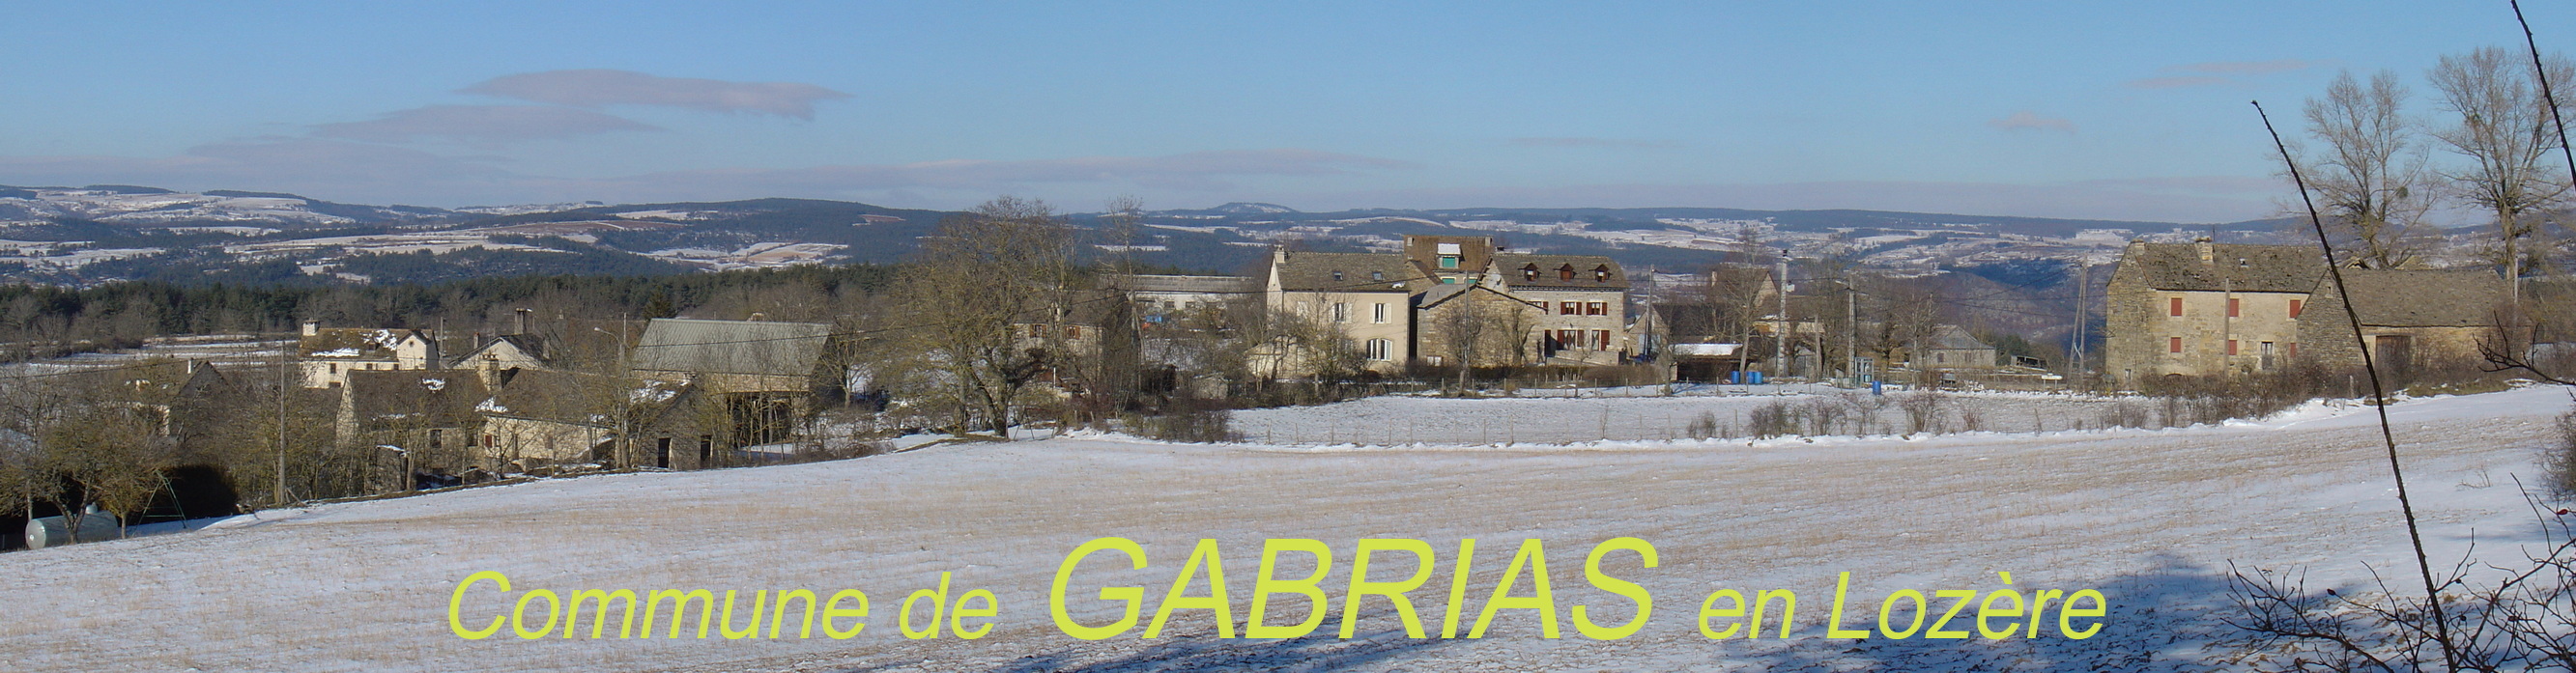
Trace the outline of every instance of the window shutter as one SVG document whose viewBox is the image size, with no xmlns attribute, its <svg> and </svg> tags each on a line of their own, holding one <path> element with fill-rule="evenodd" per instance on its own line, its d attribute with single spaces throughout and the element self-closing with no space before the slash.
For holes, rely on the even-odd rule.
<svg viewBox="0 0 2576 673">
<path fill-rule="evenodd" d="M 2169 304 L 2169 315 L 2178 317 L 2183 315 L 2183 298 L 2179 297 L 2171 297 Z"/>
</svg>

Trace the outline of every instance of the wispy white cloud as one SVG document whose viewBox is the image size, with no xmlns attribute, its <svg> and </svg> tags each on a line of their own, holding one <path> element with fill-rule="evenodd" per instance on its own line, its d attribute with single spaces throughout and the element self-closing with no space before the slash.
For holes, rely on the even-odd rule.
<svg viewBox="0 0 2576 673">
<path fill-rule="evenodd" d="M 1588 137 L 1524 137 L 1509 139 L 1510 144 L 1528 147 L 1548 147 L 1579 148 L 1583 147 L 1649 149 L 1673 147 L 1673 143 L 1666 141 Z"/>
<path fill-rule="evenodd" d="M 738 82 L 710 79 L 663 77 L 639 72 L 605 69 L 575 69 L 507 75 L 467 87 L 460 92 L 585 108 L 619 105 L 663 106 L 717 112 L 765 114 L 811 120 L 816 102 L 852 98 L 850 94 L 810 84 L 786 82 Z"/>
<path fill-rule="evenodd" d="M 2030 110 L 2020 110 L 2006 117 L 1990 120 L 1986 123 L 1996 128 L 2009 131 L 2028 130 L 2051 130 L 2072 133 L 2076 130 L 2074 124 L 2067 119 L 2043 117 Z"/>
<path fill-rule="evenodd" d="M 1849 181 L 1755 184 L 1624 184 L 1542 187 L 1501 187 L 1398 189 L 1298 194 L 1271 194 L 1264 198 L 1313 210 L 1368 207 L 1403 208 L 1520 207 L 1716 207 L 1774 210 L 1850 209 L 2125 221 L 2201 223 L 2243 221 L 2274 216 L 2278 208 L 2271 198 L 2292 191 L 2284 181 L 2263 177 L 2196 176 L 2035 184 L 1967 182 Z"/>
<path fill-rule="evenodd" d="M 386 113 L 373 120 L 319 124 L 309 128 L 315 137 L 398 143 L 426 139 L 441 139 L 483 144 L 511 141 L 564 138 L 620 131 L 654 131 L 660 128 L 595 111 L 562 107 L 514 105 L 436 105 Z"/>
</svg>

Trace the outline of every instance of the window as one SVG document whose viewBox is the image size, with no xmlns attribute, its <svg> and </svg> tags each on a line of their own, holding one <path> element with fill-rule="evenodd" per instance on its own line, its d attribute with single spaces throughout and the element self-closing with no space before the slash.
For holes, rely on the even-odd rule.
<svg viewBox="0 0 2576 673">
<path fill-rule="evenodd" d="M 1443 255 L 1438 258 L 1438 267 L 1442 269 L 1456 269 L 1460 268 L 1460 258 L 1455 255 Z"/>
<path fill-rule="evenodd" d="M 336 363 L 331 363 L 327 365 L 329 373 L 335 375 L 339 373 L 339 369 Z"/>
<path fill-rule="evenodd" d="M 2303 300 L 2295 299 L 2290 299 L 2289 304 L 2288 317 L 2292 319 L 2298 319 L 2303 310 Z"/>
<path fill-rule="evenodd" d="M 2238 340 L 2230 339 L 2225 341 L 2225 355 L 2232 356 L 2238 355 Z"/>
<path fill-rule="evenodd" d="M 700 435 L 699 442 L 698 458 L 700 467 L 707 467 L 712 463 L 714 456 L 714 435 Z"/>
<path fill-rule="evenodd" d="M 672 438 L 666 436 L 658 438 L 656 444 L 656 467 L 669 469 L 672 449 Z"/>
<path fill-rule="evenodd" d="M 1575 279 L 1575 269 L 1569 264 L 1561 266 L 1558 270 L 1559 278 L 1564 281 L 1570 281 Z"/>
<path fill-rule="evenodd" d="M 1081 338 L 1082 332 L 1082 328 L 1078 326 L 1068 326 L 1063 329 L 1063 337 L 1067 339 L 1077 339 Z"/>
<path fill-rule="evenodd" d="M 1345 323 L 1349 322 L 1348 315 L 1348 304 L 1345 302 L 1334 302 L 1331 306 L 1331 321 L 1337 323 Z"/>
<path fill-rule="evenodd" d="M 1593 271 L 1594 280 L 1597 282 L 1607 282 L 1610 274 L 1608 267 L 1604 265 L 1596 267 Z"/>
<path fill-rule="evenodd" d="M 2227 299 L 2227 317 L 2234 318 L 2241 317 L 2240 305 L 2241 299 L 2232 297 Z"/>
<path fill-rule="evenodd" d="M 1333 281 L 1340 282 L 1344 280 L 1344 273 L 1339 270 L 1331 271 L 1331 277 Z"/>
<path fill-rule="evenodd" d="M 1030 327 L 1030 333 L 1036 337 L 1045 337 L 1048 333 L 1048 326 L 1044 324 L 1035 324 Z"/>
<path fill-rule="evenodd" d="M 2298 344 L 2294 342 L 2286 344 L 2285 355 L 2288 358 L 2294 359 L 2298 357 Z"/>
<path fill-rule="evenodd" d="M 1606 315 L 1606 302 L 1588 302 L 1585 306 L 1585 315 L 1599 316 Z"/>
<path fill-rule="evenodd" d="M 1534 281 L 1538 279 L 1539 273 L 1539 268 L 1533 263 L 1526 265 L 1521 269 L 1524 281 Z"/>
<path fill-rule="evenodd" d="M 2170 298 L 2169 303 L 2169 316 L 2179 317 L 2183 315 L 2183 298 L 2178 296 Z"/>
<path fill-rule="evenodd" d="M 1610 347 L 1610 334 L 1608 330 L 1593 330 L 1592 335 L 1593 348 L 1600 350 L 1608 350 Z"/>
<path fill-rule="evenodd" d="M 1566 301 L 1564 302 L 1559 302 L 1559 315 L 1580 315 L 1580 304 L 1577 302 Z"/>
<path fill-rule="evenodd" d="M 1373 361 L 1387 361 L 1392 360 L 1392 341 L 1387 339 L 1371 339 L 1366 342 L 1366 358 Z"/>
<path fill-rule="evenodd" d="M 443 429 L 432 428 L 428 432 L 428 448 L 435 449 L 443 448 Z"/>
<path fill-rule="evenodd" d="M 1371 271 L 1371 277 L 1373 281 L 1382 281 L 1386 279 L 1383 271 Z"/>
<path fill-rule="evenodd" d="M 1372 322 L 1381 324 L 1387 323 L 1389 319 L 1389 304 L 1384 302 L 1378 302 L 1373 305 L 1372 318 Z"/>
<path fill-rule="evenodd" d="M 1937 351 L 1934 353 L 1936 364 L 1946 364 L 1946 352 Z"/>
<path fill-rule="evenodd" d="M 2169 337 L 2169 353 L 2174 353 L 2178 354 L 2182 352 L 2182 339 L 2179 337 Z"/>
</svg>

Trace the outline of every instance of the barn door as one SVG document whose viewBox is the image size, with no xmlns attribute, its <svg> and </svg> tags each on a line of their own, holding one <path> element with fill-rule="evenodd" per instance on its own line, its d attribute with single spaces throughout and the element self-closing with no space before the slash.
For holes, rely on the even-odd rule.
<svg viewBox="0 0 2576 673">
<path fill-rule="evenodd" d="M 2410 371 L 2412 363 L 2411 340 L 2408 335 L 2378 335 L 2373 339 L 2375 363 L 2385 371 L 2391 372 L 2398 379 L 2404 380 Z"/>
</svg>

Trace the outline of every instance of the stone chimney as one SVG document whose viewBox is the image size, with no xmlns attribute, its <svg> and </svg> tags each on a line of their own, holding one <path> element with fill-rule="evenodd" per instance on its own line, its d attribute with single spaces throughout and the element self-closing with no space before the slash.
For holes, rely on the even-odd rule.
<svg viewBox="0 0 2576 673">
<path fill-rule="evenodd" d="M 2195 240 L 2194 244 L 2200 261 L 2206 264 L 2214 264 L 2215 256 L 2214 244 L 2209 237 L 2200 237 Z"/>
<path fill-rule="evenodd" d="M 314 336 L 318 335 L 319 325 L 318 321 L 308 320 L 302 323 L 301 332 L 302 336 Z"/>
<path fill-rule="evenodd" d="M 512 331 L 510 335 L 526 335 L 529 331 L 529 324 L 533 311 L 522 307 L 514 310 Z"/>
</svg>

